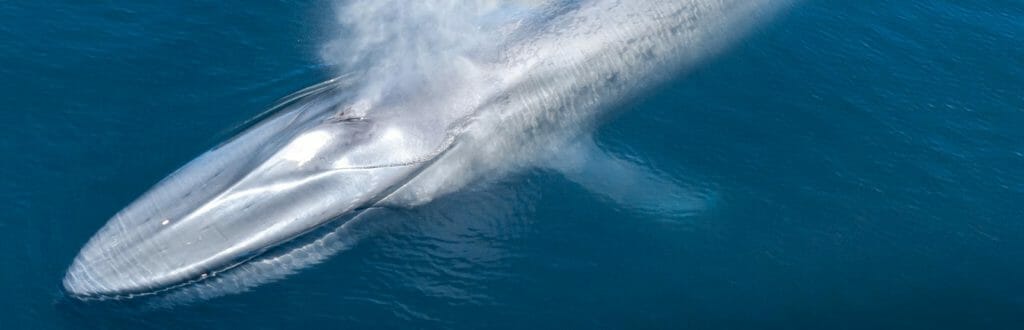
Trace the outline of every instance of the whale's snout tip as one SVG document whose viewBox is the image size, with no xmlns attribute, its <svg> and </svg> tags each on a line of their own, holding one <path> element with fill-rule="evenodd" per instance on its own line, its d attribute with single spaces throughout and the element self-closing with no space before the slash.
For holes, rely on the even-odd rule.
<svg viewBox="0 0 1024 330">
<path fill-rule="evenodd" d="M 94 273 L 90 271 L 90 267 L 86 267 L 77 257 L 65 274 L 62 280 L 62 285 L 63 291 L 66 296 L 81 300 L 85 300 L 112 295 L 114 293 L 104 288 L 109 286 L 97 281 Z"/>
<path fill-rule="evenodd" d="M 82 254 L 88 251 L 83 251 L 75 259 L 67 270 L 62 281 L 63 292 L 67 296 L 80 300 L 90 300 L 116 298 L 123 295 L 132 290 L 125 285 L 132 282 L 137 286 L 141 286 L 144 284 L 138 279 L 134 281 L 129 280 L 121 281 L 119 276 L 105 276 L 96 271 L 104 266 L 102 265 L 84 260 Z M 122 268 L 118 273 L 124 275 L 128 271 Z"/>
<path fill-rule="evenodd" d="M 92 295 L 91 293 L 97 292 L 97 287 L 94 283 L 90 283 L 83 278 L 88 278 L 87 270 L 79 266 L 76 261 L 66 272 L 62 280 L 62 287 L 63 291 L 67 296 L 78 299 L 85 298 Z"/>
</svg>

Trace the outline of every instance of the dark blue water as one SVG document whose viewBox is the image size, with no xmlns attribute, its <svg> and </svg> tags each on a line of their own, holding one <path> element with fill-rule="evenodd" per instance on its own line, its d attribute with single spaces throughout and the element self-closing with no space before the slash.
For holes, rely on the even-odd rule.
<svg viewBox="0 0 1024 330">
<path fill-rule="evenodd" d="M 99 328 L 674 328 L 1019 328 L 1024 320 L 1024 46 L 1024 4 L 1019 1 L 804 1 L 733 48 L 639 103 L 598 133 L 601 144 L 687 185 L 714 192 L 708 209 L 686 217 L 641 213 L 613 204 L 550 171 L 527 171 L 492 184 L 473 186 L 418 209 L 394 211 L 392 224 L 322 264 L 253 291 L 166 310 L 82 306 L 63 299 L 59 280 L 80 247 L 108 218 L 159 179 L 224 138 L 233 127 L 262 111 L 277 98 L 332 75 L 318 55 L 332 35 L 333 9 L 328 1 L 131 2 L 0 2 L 0 307 L 0 329 Z"/>
</svg>

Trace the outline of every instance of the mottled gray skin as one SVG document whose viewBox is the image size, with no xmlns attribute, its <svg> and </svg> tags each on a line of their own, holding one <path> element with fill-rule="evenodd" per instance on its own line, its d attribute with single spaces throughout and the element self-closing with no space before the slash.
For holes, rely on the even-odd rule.
<svg viewBox="0 0 1024 330">
<path fill-rule="evenodd" d="M 66 292 L 77 298 L 123 298 L 156 293 L 198 282 L 219 283 L 210 279 L 234 268 L 243 269 L 242 276 L 272 278 L 318 261 L 333 251 L 320 251 L 312 261 L 294 260 L 287 266 L 258 259 L 267 250 L 293 240 L 335 220 L 343 222 L 374 206 L 413 206 L 457 189 L 482 175 L 494 175 L 519 166 L 529 166 L 590 132 L 611 109 L 716 53 L 746 29 L 778 7 L 780 1 L 766 0 L 585 0 L 538 28 L 509 27 L 515 36 L 498 48 L 500 57 L 450 59 L 458 66 L 442 94 L 435 90 L 387 102 L 367 101 L 350 87 L 367 77 L 349 76 L 318 85 L 297 94 L 268 116 L 222 145 L 212 149 L 164 179 L 115 216 L 83 247 L 63 279 Z M 275 260 L 290 257 L 286 251 L 275 255 Z M 309 255 L 309 246 L 295 247 Z"/>
</svg>

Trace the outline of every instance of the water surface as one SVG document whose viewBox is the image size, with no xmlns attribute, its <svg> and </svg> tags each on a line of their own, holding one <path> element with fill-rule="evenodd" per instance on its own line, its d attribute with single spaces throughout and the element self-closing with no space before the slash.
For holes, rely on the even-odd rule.
<svg viewBox="0 0 1024 330">
<path fill-rule="evenodd" d="M 0 249 L 0 328 L 269 328 L 278 327 L 383 328 L 921 328 L 1016 328 L 1024 319 L 1024 207 L 1024 6 L 1018 1 L 804 1 L 729 50 L 645 99 L 597 133 L 600 145 L 714 197 L 703 211 L 687 215 L 636 212 L 591 193 L 553 171 L 527 171 L 488 185 L 477 185 L 418 209 L 393 211 L 379 232 L 322 264 L 253 291 L 168 310 L 148 311 L 67 304 L 58 288 L 65 269 L 84 242 L 113 214 L 158 180 L 224 138 L 236 126 L 288 93 L 333 75 L 321 57 L 324 46 L 337 38 L 333 5 L 326 1 L 96 3 L 50 1 L 0 3 L 0 156 Z"/>
</svg>

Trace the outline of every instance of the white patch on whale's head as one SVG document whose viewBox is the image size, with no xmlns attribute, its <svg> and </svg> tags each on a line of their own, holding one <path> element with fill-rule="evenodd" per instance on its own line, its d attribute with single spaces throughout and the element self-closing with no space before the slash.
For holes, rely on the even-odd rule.
<svg viewBox="0 0 1024 330">
<path fill-rule="evenodd" d="M 329 143 L 332 137 L 329 133 L 322 131 L 311 131 L 303 134 L 297 137 L 282 150 L 282 158 L 296 162 L 301 166 L 314 158 L 321 149 Z"/>
</svg>

